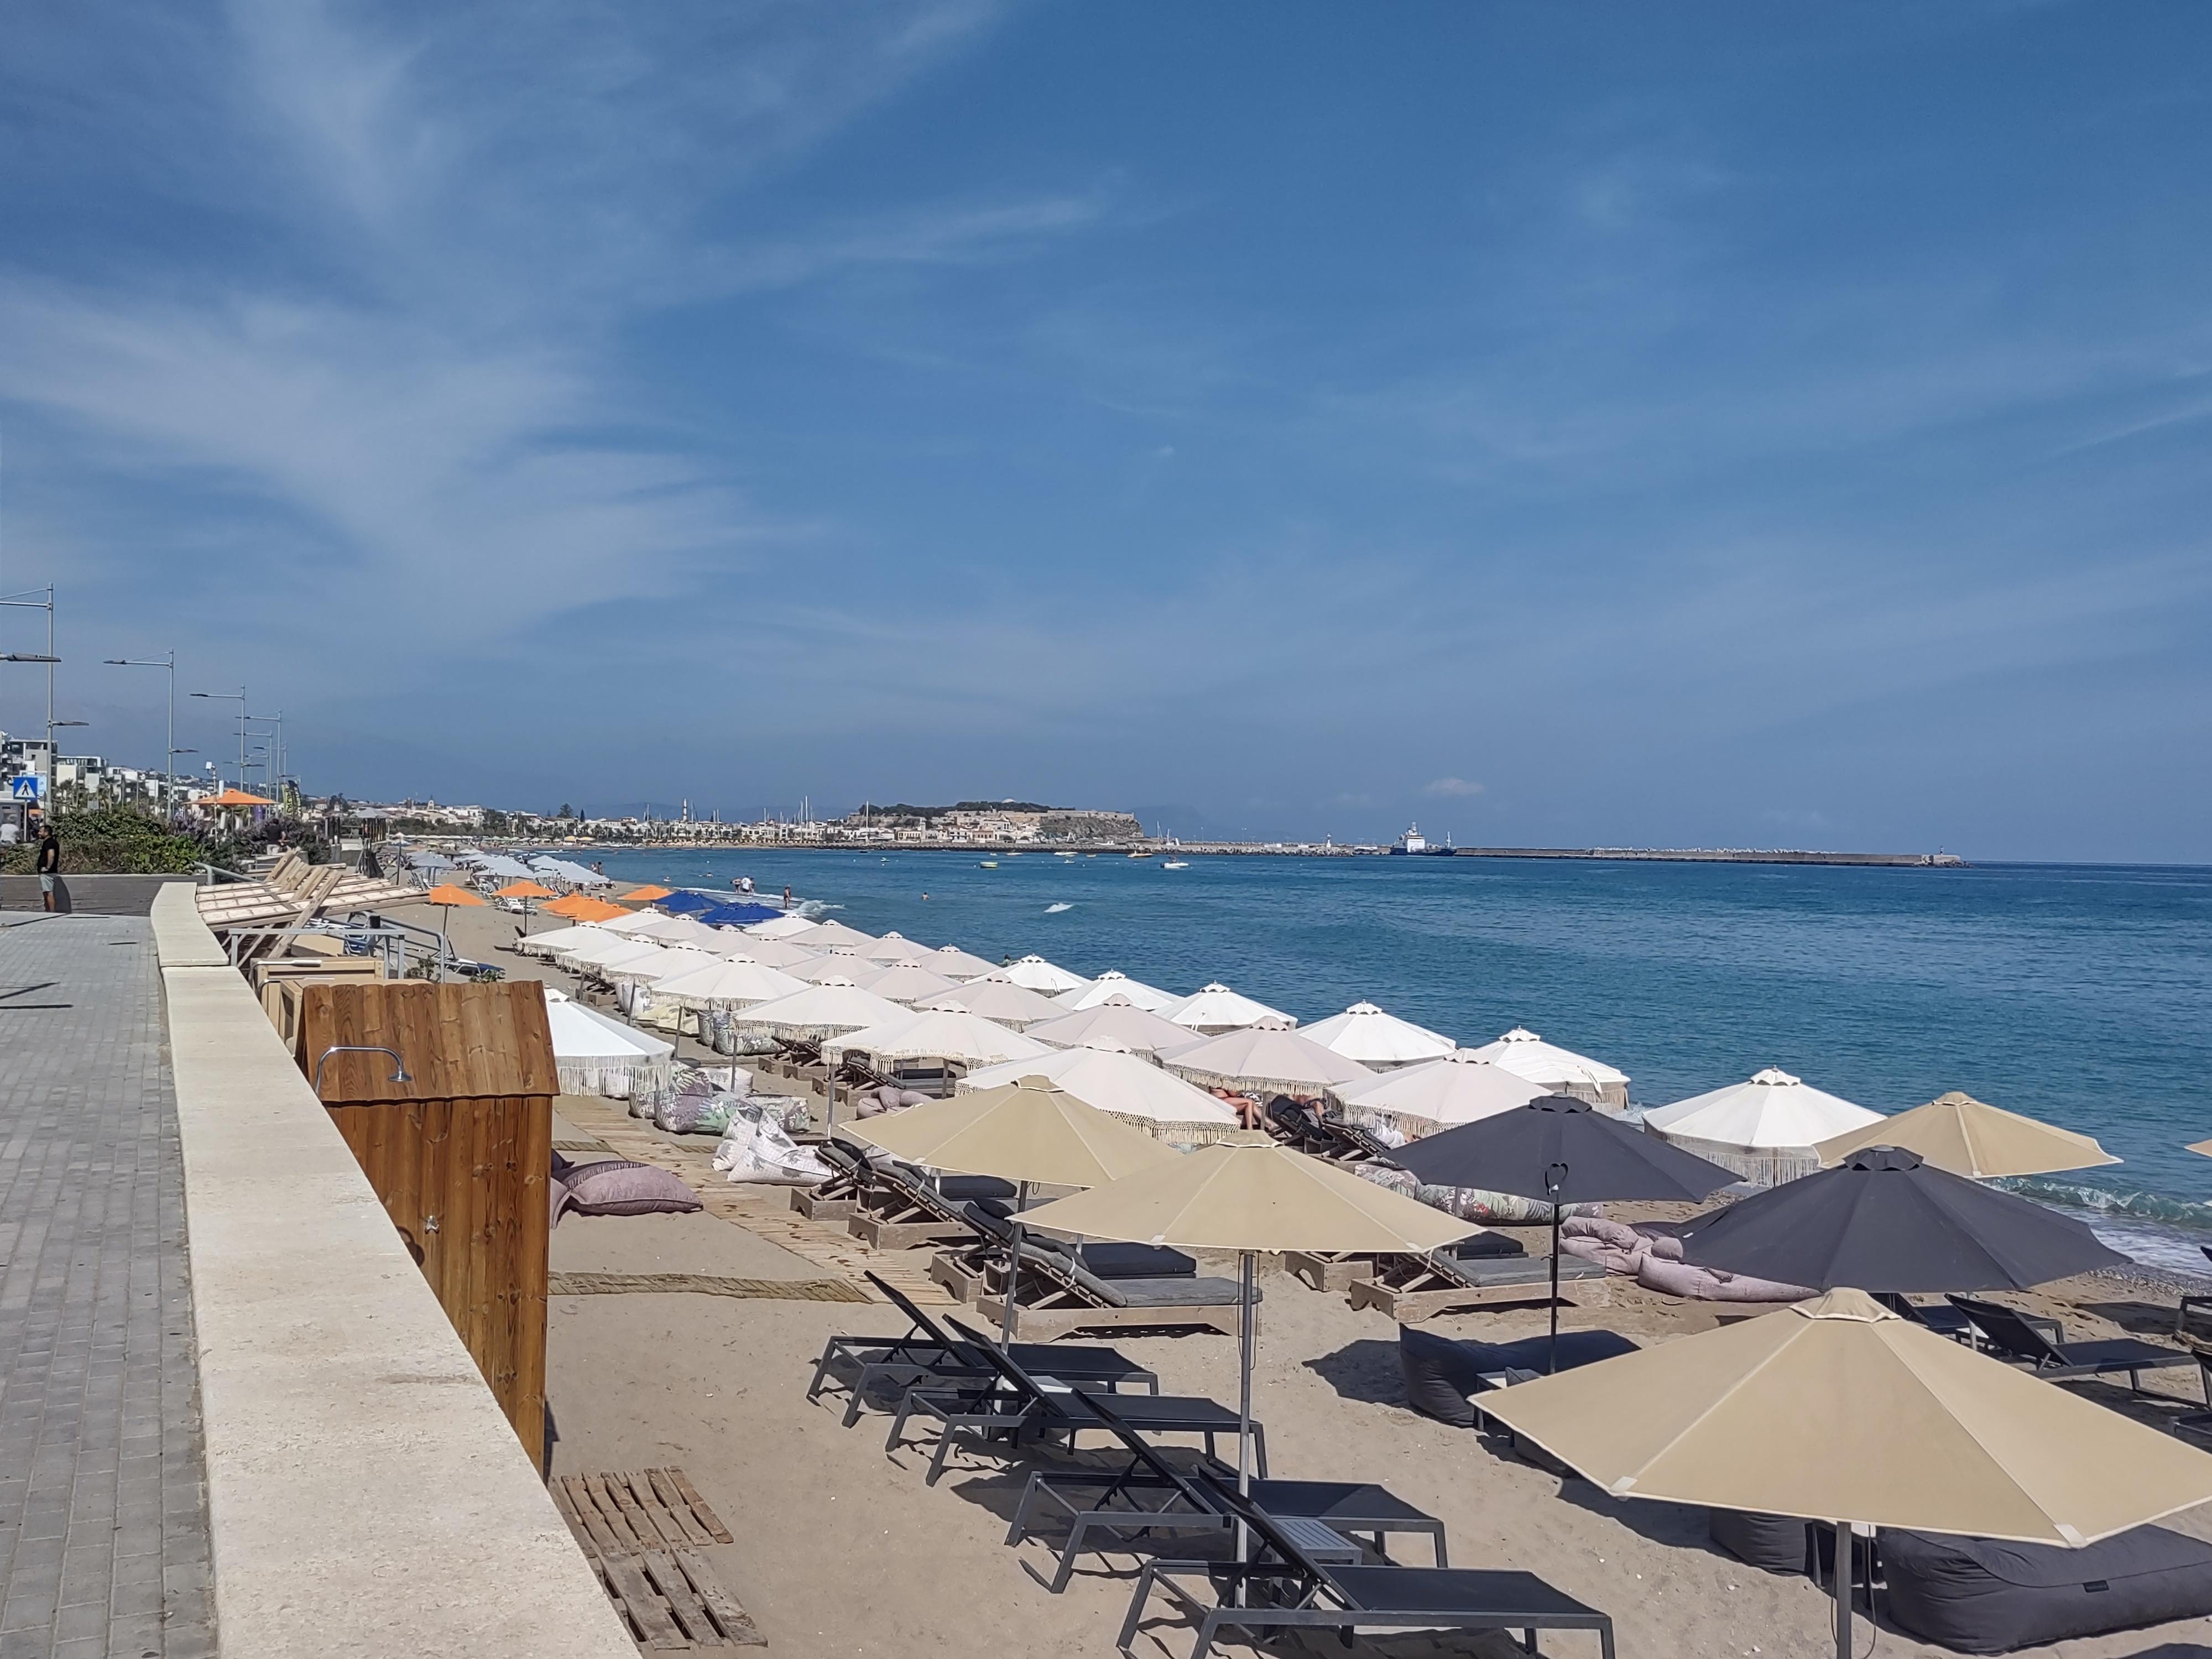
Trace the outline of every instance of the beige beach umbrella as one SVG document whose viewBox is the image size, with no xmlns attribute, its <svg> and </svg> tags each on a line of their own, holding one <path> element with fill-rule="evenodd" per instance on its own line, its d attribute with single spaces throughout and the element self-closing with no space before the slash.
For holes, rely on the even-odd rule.
<svg viewBox="0 0 2212 1659">
<path fill-rule="evenodd" d="M 653 992 L 686 1007 L 702 1008 L 719 1004 L 731 1007 L 747 1006 L 792 994 L 805 988 L 803 982 L 765 964 L 750 960 L 714 957 L 708 962 L 656 982 Z"/>
<path fill-rule="evenodd" d="M 1030 1076 L 1007 1085 L 965 1094 L 861 1121 L 847 1130 L 901 1158 L 934 1169 L 1014 1181 L 1020 1187 L 1007 1277 L 1001 1340 L 1011 1338 L 1016 1307 L 1021 1234 L 1030 1185 L 1095 1187 L 1179 1158 L 1181 1155 L 1152 1137 L 1085 1104 L 1042 1077 Z"/>
<path fill-rule="evenodd" d="M 2028 1176 L 2113 1164 L 2123 1161 L 2105 1151 L 2094 1138 L 1989 1105 L 1960 1091 L 1952 1091 L 1923 1105 L 1815 1145 L 1823 1165 L 1834 1166 L 1854 1152 L 1876 1146 L 1899 1146 L 1918 1153 L 1924 1162 L 1957 1175 L 1975 1178 Z"/>
<path fill-rule="evenodd" d="M 1132 978 L 1119 969 L 1109 969 L 1085 986 L 1059 993 L 1052 999 L 1066 1010 L 1080 1011 L 1093 1008 L 1115 998 L 1156 1013 L 1182 1003 L 1186 998 Z"/>
<path fill-rule="evenodd" d="M 932 955 L 932 949 L 906 938 L 896 931 L 887 933 L 872 944 L 860 950 L 860 954 L 873 963 L 884 964 L 925 960 Z"/>
<path fill-rule="evenodd" d="M 790 963 L 783 971 L 807 983 L 824 984 L 841 981 L 856 984 L 878 971 L 878 966 L 848 951 L 822 952 L 805 961 Z"/>
<path fill-rule="evenodd" d="M 1456 1050 L 1426 1063 L 1389 1070 L 1331 1090 L 1337 1100 L 1346 1107 L 1384 1118 L 1402 1133 L 1417 1139 L 1446 1128 L 1512 1110 L 1548 1092 L 1544 1086 L 1476 1057 L 1468 1050 Z"/>
<path fill-rule="evenodd" d="M 803 990 L 739 1011 L 731 1018 L 732 1026 L 796 1041 L 814 1042 L 903 1018 L 908 1011 L 848 982 L 806 986 Z"/>
<path fill-rule="evenodd" d="M 854 980 L 860 986 L 890 1000 L 912 1006 L 956 988 L 954 982 L 923 966 L 910 961 L 873 969 Z"/>
<path fill-rule="evenodd" d="M 1851 1522 L 2077 1547 L 2212 1499 L 2212 1458 L 2124 1416 L 1898 1317 L 1859 1290 L 1841 1289 L 1783 1310 L 1486 1395 L 1484 1410 L 1615 1495 L 1784 1515 L 1838 1523 L 1839 1539 Z M 1850 1656 L 1849 1555 L 1839 1548 L 1837 1653 Z"/>
<path fill-rule="evenodd" d="M 994 972 L 951 988 L 916 1006 L 963 1010 L 1020 1030 L 1063 1017 L 1065 1011 L 1048 998 L 1012 981 L 1001 972 Z"/>
<path fill-rule="evenodd" d="M 1332 1091 L 1364 1082 L 1375 1075 L 1369 1068 L 1291 1030 L 1244 1027 L 1164 1054 L 1162 1064 L 1192 1083 L 1239 1091 L 1271 1091 L 1304 1099 L 1316 1099 Z"/>
<path fill-rule="evenodd" d="M 1105 1186 L 1048 1203 L 1027 1216 L 1029 1225 L 1059 1233 L 1189 1249 L 1235 1249 L 1241 1255 L 1239 1490 L 1249 1491 L 1248 1458 L 1254 1349 L 1254 1264 L 1258 1251 L 1426 1253 L 1484 1230 L 1401 1195 L 1336 1167 L 1279 1145 L 1216 1144 Z"/>
<path fill-rule="evenodd" d="M 753 936 L 741 933 L 714 946 L 714 953 L 732 959 L 750 960 L 784 970 L 819 959 L 824 953 L 785 940 Z"/>
<path fill-rule="evenodd" d="M 997 964 L 949 944 L 913 959 L 915 963 L 956 982 L 982 975 L 995 971 Z"/>
<path fill-rule="evenodd" d="M 1048 996 L 1082 989 L 1089 981 L 1036 955 L 1030 953 L 995 970 L 1022 987 Z"/>
<path fill-rule="evenodd" d="M 978 1069 L 959 1085 L 963 1090 L 995 1087 L 1028 1075 L 1043 1076 L 1086 1103 L 1172 1145 L 1201 1145 L 1220 1140 L 1238 1128 L 1238 1115 L 1210 1094 L 1171 1074 L 1147 1059 L 1117 1047 L 1080 1045 L 1060 1049 L 1043 1056 Z"/>
<path fill-rule="evenodd" d="M 913 1010 L 896 1008 L 891 1018 L 837 1036 L 822 1045 L 824 1059 L 835 1059 L 851 1050 L 864 1053 L 877 1060 L 940 1060 L 975 1067 L 1016 1060 L 1042 1058 L 1054 1051 L 1003 1025 L 962 1010 Z"/>
<path fill-rule="evenodd" d="M 1057 1047 L 1070 1048 L 1110 1042 L 1133 1052 L 1157 1054 L 1164 1051 L 1190 1047 L 1200 1039 L 1190 1029 L 1175 1024 L 1151 1011 L 1116 997 L 1104 1002 L 1029 1028 L 1029 1035 Z"/>
<path fill-rule="evenodd" d="M 1410 1066 L 1456 1051 L 1453 1039 L 1395 1016 L 1372 1003 L 1363 1000 L 1350 1006 L 1343 1012 L 1301 1029 L 1304 1036 L 1375 1070 Z"/>
<path fill-rule="evenodd" d="M 846 949 L 863 951 L 880 943 L 876 938 L 839 921 L 829 921 L 817 923 L 810 932 L 791 935 L 798 941 L 819 949 Z M 773 923 L 760 925 L 769 927 Z"/>
<path fill-rule="evenodd" d="M 768 921 L 750 925 L 741 931 L 757 939 L 780 939 L 793 938 L 812 933 L 817 925 L 814 920 L 795 913 L 788 913 Z"/>
</svg>

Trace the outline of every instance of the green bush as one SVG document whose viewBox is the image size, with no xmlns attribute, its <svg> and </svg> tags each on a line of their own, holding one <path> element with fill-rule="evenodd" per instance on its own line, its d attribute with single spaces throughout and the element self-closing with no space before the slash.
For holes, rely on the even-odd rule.
<svg viewBox="0 0 2212 1659">
<path fill-rule="evenodd" d="M 60 840 L 62 871 L 65 873 L 187 873 L 200 861 L 222 862 L 223 846 L 193 834 L 174 830 L 161 819 L 128 808 L 107 807 L 84 811 L 56 812 L 52 821 Z M 10 873 L 32 872 L 36 855 L 35 840 L 8 849 L 0 870 Z"/>
</svg>

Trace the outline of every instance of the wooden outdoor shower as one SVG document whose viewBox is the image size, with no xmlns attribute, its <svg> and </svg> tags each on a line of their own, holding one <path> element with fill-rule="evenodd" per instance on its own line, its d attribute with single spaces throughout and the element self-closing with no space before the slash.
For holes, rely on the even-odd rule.
<svg viewBox="0 0 2212 1659">
<path fill-rule="evenodd" d="M 411 981 L 303 985 L 294 1050 L 312 1086 L 320 1062 L 320 1097 L 533 1461 L 543 1468 L 545 1442 L 544 1407 L 552 1101 L 559 1087 L 541 988 L 534 982 L 438 985 Z M 331 1048 L 382 1048 L 396 1054 L 408 1079 L 395 1082 L 392 1054 Z"/>
</svg>

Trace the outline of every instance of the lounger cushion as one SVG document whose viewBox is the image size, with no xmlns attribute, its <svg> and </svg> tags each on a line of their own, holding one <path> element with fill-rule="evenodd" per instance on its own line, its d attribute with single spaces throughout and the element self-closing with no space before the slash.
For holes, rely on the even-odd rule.
<svg viewBox="0 0 2212 1659">
<path fill-rule="evenodd" d="M 570 1196 L 570 1207 L 584 1215 L 629 1215 L 661 1212 L 678 1213 L 700 1211 L 702 1205 L 694 1191 L 677 1176 L 653 1165 L 617 1159 L 580 1166 L 573 1170 L 564 1183 Z"/>
<path fill-rule="evenodd" d="M 1925 1638 L 1960 1652 L 1986 1654 L 2212 1613 L 2212 1544 L 2163 1528 L 2146 1526 L 2078 1550 L 1881 1528 L 1876 1539 L 1887 1585 L 1885 1607 L 1899 1624 Z"/>
<path fill-rule="evenodd" d="M 1715 1508 L 1708 1513 L 1708 1534 L 1712 1543 L 1735 1558 L 1761 1571 L 1776 1575 L 1805 1575 L 1812 1565 L 1814 1547 L 1812 1525 L 1802 1519 Z"/>
<path fill-rule="evenodd" d="M 1417 1411 L 1456 1426 L 1473 1427 L 1477 1419 L 1470 1398 L 1487 1386 L 1481 1378 L 1514 1370 L 1543 1372 L 1550 1363 L 1549 1334 L 1505 1343 L 1490 1344 L 1457 1340 L 1411 1326 L 1400 1327 L 1401 1360 L 1409 1404 Z M 1561 1331 L 1558 1340 L 1558 1365 L 1565 1370 L 1636 1351 L 1638 1345 L 1616 1333 L 1604 1330 Z"/>
<path fill-rule="evenodd" d="M 1096 1281 L 1115 1292 L 1113 1305 L 1128 1308 L 1170 1308 L 1236 1306 L 1241 1299 L 1238 1282 L 1224 1278 L 1189 1276 L 1186 1277 L 1138 1278 Z M 1256 1285 L 1253 1295 L 1255 1304 L 1263 1297 Z"/>
<path fill-rule="evenodd" d="M 955 1205 L 975 1200 L 1006 1200 L 1018 1196 L 1015 1184 L 994 1177 L 967 1176 L 945 1176 L 937 1182 L 939 1193 L 949 1202 Z"/>
<path fill-rule="evenodd" d="M 1122 1243 L 1097 1243 L 1082 1245 L 1079 1255 L 1085 1266 L 1097 1277 L 1105 1279 L 1189 1278 L 1196 1275 L 1197 1264 L 1194 1257 L 1172 1249 Z"/>
</svg>

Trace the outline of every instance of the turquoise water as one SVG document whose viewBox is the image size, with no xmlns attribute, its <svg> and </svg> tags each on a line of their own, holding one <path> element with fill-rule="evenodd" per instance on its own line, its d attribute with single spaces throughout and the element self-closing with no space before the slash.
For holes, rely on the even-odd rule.
<svg viewBox="0 0 2212 1659">
<path fill-rule="evenodd" d="M 1487 1041 L 1516 1024 L 1629 1072 L 1635 1103 L 1653 1108 L 1777 1066 L 1878 1111 L 1907 1109 L 1951 1088 L 2094 1135 L 2124 1164 L 2042 1182 L 2039 1195 L 2098 1209 L 2100 1227 L 2151 1241 L 2134 1252 L 2202 1268 L 2191 1234 L 2212 1241 L 2212 1162 L 2182 1150 L 2212 1130 L 2212 869 L 2000 865 L 1953 871 L 1427 859 L 1193 858 L 1184 871 L 1120 857 L 1004 856 L 988 871 L 970 854 L 758 853 L 608 854 L 610 875 L 721 889 L 743 872 L 767 896 L 789 885 L 864 930 L 956 944 L 991 958 L 1033 951 L 1087 975 L 1112 967 L 1178 992 L 1216 978 L 1310 1022 L 1364 998 L 1468 1043 Z"/>
</svg>

